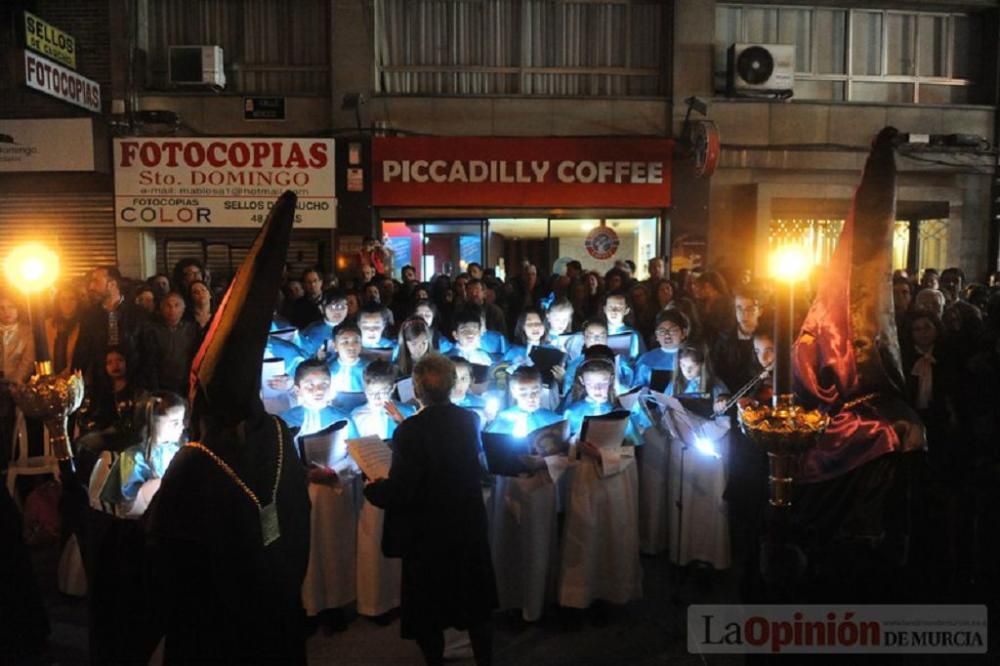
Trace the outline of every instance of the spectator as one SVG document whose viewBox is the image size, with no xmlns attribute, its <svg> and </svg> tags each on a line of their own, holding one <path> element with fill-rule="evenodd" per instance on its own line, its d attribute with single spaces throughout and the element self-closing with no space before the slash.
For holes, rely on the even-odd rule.
<svg viewBox="0 0 1000 666">
<path fill-rule="evenodd" d="M 60 373 L 67 369 L 72 370 L 81 369 L 82 353 L 79 359 L 76 353 L 80 335 L 80 302 L 77 290 L 64 286 L 57 290 L 54 301 L 54 309 L 52 315 L 45 320 L 45 331 L 49 357 L 52 362 L 54 373 Z"/>
<path fill-rule="evenodd" d="M 189 284 L 190 308 L 185 310 L 185 315 L 198 326 L 199 332 L 204 333 L 211 321 L 214 311 L 211 292 L 206 284 L 200 280 Z"/>
<path fill-rule="evenodd" d="M 146 327 L 142 340 L 143 356 L 143 386 L 150 390 L 166 390 L 181 394 L 187 391 L 190 367 L 201 335 L 196 323 L 184 319 L 185 304 L 182 296 L 176 292 L 171 292 L 161 301 L 160 308 L 161 319 Z"/>
<path fill-rule="evenodd" d="M 96 267 L 91 271 L 88 283 L 88 293 L 93 306 L 81 316 L 81 343 L 83 356 L 80 361 L 87 377 L 91 378 L 101 372 L 106 350 L 110 347 L 119 347 L 124 350 L 130 363 L 135 362 L 142 329 L 147 320 L 147 315 L 139 306 L 125 301 L 121 287 L 123 280 L 116 266 Z"/>
<path fill-rule="evenodd" d="M 323 319 L 322 306 L 322 296 L 324 289 L 323 276 L 317 268 L 309 268 L 303 272 L 301 280 L 304 290 L 304 295 L 288 307 L 288 317 L 290 321 L 296 328 L 303 329 L 312 323 Z"/>
<path fill-rule="evenodd" d="M 13 454 L 11 449 L 15 424 L 15 405 L 10 392 L 11 386 L 23 383 L 31 376 L 35 359 L 34 339 L 29 325 L 25 322 L 20 321 L 20 304 L 8 293 L 0 291 L 0 364 L 0 432 L 0 467 L 4 467 Z"/>
</svg>

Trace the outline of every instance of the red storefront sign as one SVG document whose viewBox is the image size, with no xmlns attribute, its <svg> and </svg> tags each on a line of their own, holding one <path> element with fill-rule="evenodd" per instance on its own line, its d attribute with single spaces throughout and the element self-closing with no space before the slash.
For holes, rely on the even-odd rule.
<svg viewBox="0 0 1000 666">
<path fill-rule="evenodd" d="M 670 171 L 673 143 L 670 139 L 648 138 L 526 138 L 391 137 L 373 139 L 373 203 L 378 206 L 517 207 L 580 207 L 665 208 L 671 204 Z"/>
</svg>

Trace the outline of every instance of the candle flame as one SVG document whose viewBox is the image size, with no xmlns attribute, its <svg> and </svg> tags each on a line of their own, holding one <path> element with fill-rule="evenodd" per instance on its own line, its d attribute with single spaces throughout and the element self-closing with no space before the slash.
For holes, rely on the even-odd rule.
<svg viewBox="0 0 1000 666">
<path fill-rule="evenodd" d="M 785 245 L 774 251 L 771 256 L 771 276 L 778 280 L 791 283 L 803 279 L 808 275 L 810 268 L 810 262 L 807 252 L 801 248 L 794 245 Z"/>
<path fill-rule="evenodd" d="M 54 283 L 59 276 L 59 258 L 53 251 L 38 243 L 33 242 L 17 246 L 10 252 L 5 262 L 5 271 L 8 282 L 23 292 L 30 293 L 41 291 Z"/>
</svg>

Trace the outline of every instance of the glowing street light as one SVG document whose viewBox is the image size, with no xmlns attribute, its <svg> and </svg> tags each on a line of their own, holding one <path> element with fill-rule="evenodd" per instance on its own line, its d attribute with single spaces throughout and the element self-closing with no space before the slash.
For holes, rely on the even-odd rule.
<svg viewBox="0 0 1000 666">
<path fill-rule="evenodd" d="M 7 279 L 10 284 L 26 294 L 37 293 L 51 286 L 59 276 L 59 259 L 57 254 L 39 243 L 32 242 L 17 246 L 10 252 L 5 261 L 4 268 Z"/>
</svg>

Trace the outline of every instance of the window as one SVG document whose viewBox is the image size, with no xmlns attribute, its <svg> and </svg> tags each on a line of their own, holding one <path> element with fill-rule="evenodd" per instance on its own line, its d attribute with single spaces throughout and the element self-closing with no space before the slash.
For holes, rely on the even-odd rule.
<svg viewBox="0 0 1000 666">
<path fill-rule="evenodd" d="M 980 75 L 979 64 L 984 40 L 981 31 L 982 21 L 972 15 L 930 12 L 812 7 L 781 7 L 747 4 L 718 4 L 716 8 L 716 44 L 717 82 L 723 82 L 727 46 L 735 42 L 794 44 L 796 48 L 795 98 L 895 103 L 952 104 L 975 102 L 974 86 Z"/>
<path fill-rule="evenodd" d="M 375 29 L 376 91 L 389 94 L 600 96 L 651 96 L 660 94 L 662 3 L 649 0 L 375 0 Z"/>
<path fill-rule="evenodd" d="M 330 87 L 328 35 L 330 3 L 325 0 L 296 0 L 293 11 L 284 0 L 244 0 L 238 3 L 215 0 L 149 0 L 148 13 L 150 80 L 154 88 L 168 88 L 168 52 L 171 45 L 220 45 L 223 49 L 228 90 L 250 93 L 275 93 L 328 94 Z"/>
</svg>

